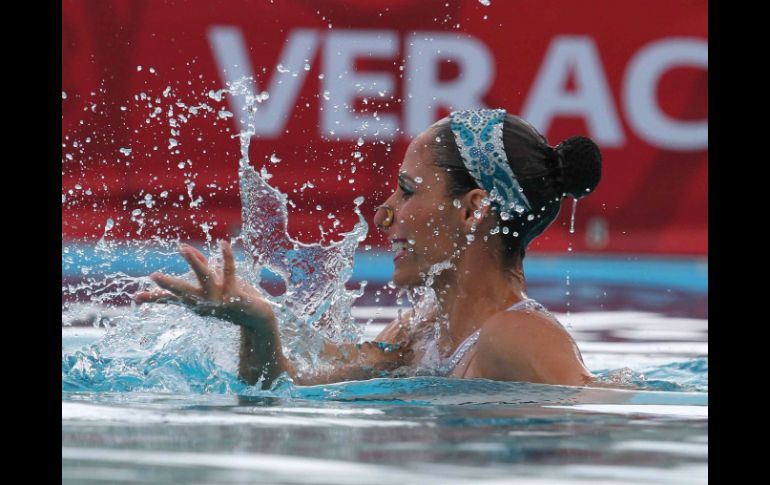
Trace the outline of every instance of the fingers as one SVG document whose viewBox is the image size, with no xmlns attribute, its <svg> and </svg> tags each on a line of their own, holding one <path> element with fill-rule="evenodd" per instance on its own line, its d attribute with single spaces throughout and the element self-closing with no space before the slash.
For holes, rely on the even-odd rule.
<svg viewBox="0 0 770 485">
<path fill-rule="evenodd" d="M 138 303 L 151 302 L 163 303 L 168 302 L 180 302 L 195 307 L 207 302 L 217 305 L 232 303 L 235 301 L 226 302 L 222 299 L 234 290 L 237 284 L 235 263 L 232 248 L 228 242 L 222 240 L 222 249 L 224 266 L 221 274 L 210 269 L 207 260 L 201 252 L 189 245 L 184 243 L 180 245 L 180 253 L 189 264 L 200 284 L 200 288 L 180 278 L 165 275 L 161 273 L 154 273 L 149 277 L 164 291 L 143 291 L 136 294 L 134 298 Z M 211 309 L 200 307 L 202 313 L 211 314 Z"/>
<path fill-rule="evenodd" d="M 182 244 L 180 247 L 180 252 L 192 269 L 198 279 L 204 294 L 208 295 L 212 294 L 215 287 L 215 280 L 213 272 L 209 268 L 205 256 L 194 248 L 186 244 Z"/>
<path fill-rule="evenodd" d="M 167 291 L 161 290 L 157 290 L 153 291 L 143 291 L 138 293 L 134 296 L 134 300 L 138 303 L 163 303 L 169 301 L 173 299 L 177 299 L 177 297 L 171 293 Z"/>
<path fill-rule="evenodd" d="M 203 291 L 181 279 L 168 276 L 158 273 L 151 274 L 151 279 L 159 286 L 172 294 L 184 303 L 193 305 L 198 303 L 203 297 Z"/>
<path fill-rule="evenodd" d="M 228 294 L 235 286 L 235 264 L 231 246 L 228 241 L 222 241 L 223 265 L 223 290 L 224 294 Z"/>
</svg>

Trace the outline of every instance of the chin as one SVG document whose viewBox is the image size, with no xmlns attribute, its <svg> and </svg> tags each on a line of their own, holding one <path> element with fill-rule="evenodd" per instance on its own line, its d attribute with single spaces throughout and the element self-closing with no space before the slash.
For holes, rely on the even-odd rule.
<svg viewBox="0 0 770 485">
<path fill-rule="evenodd" d="M 417 274 L 408 274 L 401 270 L 395 270 L 392 276 L 392 280 L 396 287 L 400 288 L 407 289 L 415 287 L 422 286 L 423 282 L 421 278 L 419 278 Z"/>
</svg>

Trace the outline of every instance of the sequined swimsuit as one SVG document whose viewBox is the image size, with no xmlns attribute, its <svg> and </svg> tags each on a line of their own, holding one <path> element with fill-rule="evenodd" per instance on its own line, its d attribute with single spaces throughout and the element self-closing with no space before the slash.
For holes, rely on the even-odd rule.
<svg viewBox="0 0 770 485">
<path fill-rule="evenodd" d="M 423 371 L 428 371 L 430 374 L 442 376 L 449 376 L 460 362 L 473 347 L 478 340 L 481 330 L 482 329 L 478 329 L 464 340 L 448 358 L 444 358 L 440 357 L 437 340 L 433 338 L 426 350 L 418 366 Z M 528 308 L 547 312 L 546 308 L 535 300 L 527 298 L 509 307 L 504 311 L 513 311 Z"/>
</svg>

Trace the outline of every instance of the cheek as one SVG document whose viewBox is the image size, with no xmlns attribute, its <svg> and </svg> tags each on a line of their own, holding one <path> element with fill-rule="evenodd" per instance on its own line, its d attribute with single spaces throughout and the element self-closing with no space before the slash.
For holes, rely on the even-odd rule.
<svg viewBox="0 0 770 485">
<path fill-rule="evenodd" d="M 434 215 L 425 219 L 420 230 L 420 241 L 418 251 L 424 254 L 434 253 L 440 258 L 448 257 L 457 246 L 456 241 L 457 241 L 459 232 L 457 228 L 450 224 L 444 217 Z"/>
</svg>

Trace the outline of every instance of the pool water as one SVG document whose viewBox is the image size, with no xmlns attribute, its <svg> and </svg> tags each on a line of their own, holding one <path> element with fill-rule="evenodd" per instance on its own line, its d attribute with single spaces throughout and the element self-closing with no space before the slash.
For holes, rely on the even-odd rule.
<svg viewBox="0 0 770 485">
<path fill-rule="evenodd" d="M 115 370 L 130 360 L 113 359 L 110 373 L 92 372 L 107 361 L 105 355 L 87 357 L 94 344 L 105 338 L 104 327 L 62 326 L 62 483 L 310 483 L 357 484 L 380 483 L 418 484 L 431 483 L 707 483 L 708 464 L 708 323 L 706 311 L 655 311 L 655 306 L 640 306 L 636 298 L 622 310 L 565 312 L 555 314 L 577 340 L 588 368 L 607 383 L 620 383 L 622 388 L 580 388 L 482 380 L 458 380 L 428 377 L 385 379 L 305 387 L 279 380 L 270 391 L 236 386 L 190 386 L 200 375 L 218 368 L 210 362 L 190 365 L 171 359 L 153 371 L 186 378 L 188 387 Z M 371 338 L 397 309 L 359 305 L 353 311 L 359 321 L 370 321 L 363 338 Z M 659 288 L 661 308 L 671 303 L 664 288 Z M 646 288 L 644 301 L 655 301 L 655 289 Z M 705 299 L 704 292 L 695 292 L 690 300 Z M 573 295 L 573 307 L 581 308 L 579 298 Z M 231 376 L 220 376 L 221 381 L 230 382 Z"/>
</svg>

